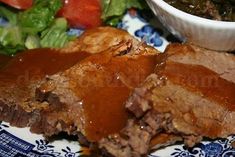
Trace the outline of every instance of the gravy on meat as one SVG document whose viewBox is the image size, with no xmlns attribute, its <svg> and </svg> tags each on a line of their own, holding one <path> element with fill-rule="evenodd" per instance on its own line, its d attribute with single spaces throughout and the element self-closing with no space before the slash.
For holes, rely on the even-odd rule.
<svg viewBox="0 0 235 157">
<path fill-rule="evenodd" d="M 97 141 L 104 137 L 108 136 L 110 134 L 117 133 L 124 127 L 126 123 L 128 118 L 128 114 L 125 108 L 125 102 L 128 98 L 133 89 L 137 87 L 140 83 L 144 81 L 146 77 L 154 71 L 157 60 L 156 55 L 152 55 L 140 56 L 134 59 L 130 58 L 128 59 L 124 57 L 111 57 L 107 55 L 101 55 L 94 57 L 91 61 L 102 69 L 104 69 L 104 74 L 103 72 L 101 81 L 98 76 L 95 83 L 92 88 L 89 87 L 84 89 L 84 96 L 79 95 L 82 99 L 81 104 L 82 102 L 84 110 L 85 116 L 85 126 L 86 138 L 90 141 Z M 99 71 L 84 76 L 92 79 L 96 73 L 99 75 Z M 102 62 L 106 60 L 110 61 L 103 63 Z M 79 94 L 81 93 L 78 86 Z"/>
<path fill-rule="evenodd" d="M 58 50 L 46 48 L 42 48 L 38 49 L 28 50 L 22 53 L 20 53 L 13 58 L 12 59 L 8 59 L 8 57 L 2 56 L 0 61 L 0 65 L 5 63 L 5 66 L 0 70 L 0 74 L 1 78 L 7 81 L 18 83 L 29 83 L 30 81 L 39 80 L 43 78 L 43 77 L 47 75 L 51 75 L 68 68 L 80 61 L 89 56 L 89 54 L 84 52 L 64 53 L 60 53 Z M 16 82 L 19 81 L 21 82 Z"/>
<path fill-rule="evenodd" d="M 90 81 L 94 78 L 96 80 L 92 86 L 71 88 L 76 93 L 82 93 L 82 95 L 78 95 L 82 100 L 81 102 L 83 107 L 85 119 L 85 128 L 86 136 L 89 141 L 97 141 L 103 137 L 113 133 L 118 133 L 125 125 L 128 118 L 128 114 L 125 108 L 125 103 L 133 89 L 143 82 L 148 75 L 154 72 L 155 66 L 158 61 L 157 59 L 157 55 L 146 55 L 134 57 L 126 57 L 118 56 L 114 57 L 106 53 L 107 55 L 98 54 L 90 55 L 84 52 L 70 53 L 61 53 L 56 50 L 50 49 L 37 49 L 31 50 L 19 54 L 10 60 L 3 69 L 0 70 L 1 82 L 5 79 L 14 83 L 18 82 L 18 78 L 25 78 L 23 85 L 20 81 L 22 87 L 18 87 L 27 89 L 27 86 L 30 81 L 41 80 L 47 75 L 52 75 L 60 71 L 65 71 L 80 61 L 82 62 L 92 62 L 93 65 L 100 66 L 100 69 L 104 69 L 105 73 L 100 74 L 99 70 L 84 75 L 78 75 L 78 77 L 85 77 L 81 79 Z M 77 110 L 75 105 L 69 105 L 75 107 L 69 111 L 69 114 L 75 114 Z M 77 119 L 84 115 L 76 115 Z M 96 76 L 96 75 L 102 76 L 100 78 Z M 58 111 L 50 111 L 54 113 Z M 65 108 L 61 110 L 67 110 Z"/>
</svg>

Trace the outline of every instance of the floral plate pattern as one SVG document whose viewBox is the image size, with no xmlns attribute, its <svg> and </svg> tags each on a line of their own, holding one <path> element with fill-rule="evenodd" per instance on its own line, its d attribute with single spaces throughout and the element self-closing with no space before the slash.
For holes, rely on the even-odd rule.
<svg viewBox="0 0 235 157">
<path fill-rule="evenodd" d="M 86 152 L 83 148 L 82 151 L 80 147 L 76 140 L 60 139 L 56 139 L 50 142 L 45 140 L 42 135 L 31 134 L 28 128 L 17 128 L 9 126 L 9 124 L 4 122 L 0 122 L 0 157 L 86 157 Z M 180 41 L 175 38 L 154 18 L 149 13 L 145 14 L 146 13 L 137 12 L 139 13 L 128 13 L 124 16 L 123 21 L 119 23 L 118 28 L 124 29 L 137 38 L 147 43 L 162 52 L 171 41 Z M 149 157 L 235 157 L 235 136 L 232 136 L 226 139 L 219 139 L 215 141 L 205 141 L 196 145 L 194 148 L 188 149 L 182 145 L 176 145 L 165 148 L 152 153 Z M 68 33 L 73 34 L 79 35 L 84 31 L 82 30 L 71 29 Z M 4 25 L 5 21 L 0 18 L 0 25 Z"/>
</svg>

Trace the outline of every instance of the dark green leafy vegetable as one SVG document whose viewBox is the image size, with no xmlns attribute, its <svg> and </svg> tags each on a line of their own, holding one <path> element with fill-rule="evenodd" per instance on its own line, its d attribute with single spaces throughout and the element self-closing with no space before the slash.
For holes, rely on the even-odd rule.
<svg viewBox="0 0 235 157">
<path fill-rule="evenodd" d="M 235 21 L 235 0 L 165 0 L 166 2 L 175 7 L 181 10 L 191 14 L 206 18 L 215 20 L 230 21 Z"/>
<path fill-rule="evenodd" d="M 147 5 L 144 0 L 101 0 L 102 8 L 102 17 L 101 17 L 105 23 L 113 26 L 117 25 L 119 21 L 120 21 L 127 9 L 132 8 L 143 9 L 147 8 Z"/>
</svg>

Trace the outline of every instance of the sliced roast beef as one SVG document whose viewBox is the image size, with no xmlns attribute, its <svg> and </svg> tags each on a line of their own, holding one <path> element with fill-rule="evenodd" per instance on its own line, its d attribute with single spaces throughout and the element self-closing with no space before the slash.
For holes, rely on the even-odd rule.
<svg viewBox="0 0 235 157">
<path fill-rule="evenodd" d="M 229 81 L 234 82 L 235 82 L 235 58 L 234 54 L 231 53 L 217 52 L 210 50 L 204 49 L 196 46 L 185 44 L 170 44 L 167 48 L 166 52 L 170 55 L 169 56 L 168 60 L 186 64 L 201 65 L 217 73 L 223 78 Z"/>
<path fill-rule="evenodd" d="M 106 49 L 123 42 L 131 41 L 137 45 L 137 40 L 130 36 L 127 32 L 122 30 L 109 27 L 101 27 L 86 31 L 77 39 L 69 44 L 66 48 L 54 50 L 46 49 L 31 50 L 31 51 L 20 53 L 9 61 L 5 57 L 0 60 L 1 64 L 0 75 L 0 120 L 6 121 L 11 123 L 12 125 L 20 127 L 30 126 L 36 119 L 40 117 L 39 112 L 44 109 L 49 107 L 47 103 L 43 103 L 35 101 L 35 91 L 37 86 L 46 75 L 51 75 L 56 73 L 67 69 L 80 61 L 85 58 L 90 54 L 87 53 L 98 53 Z"/>
<path fill-rule="evenodd" d="M 90 141 L 94 142 L 109 134 L 117 132 L 124 127 L 128 117 L 128 114 L 125 109 L 124 103 L 128 98 L 131 91 L 144 80 L 148 75 L 154 71 L 156 63 L 161 61 L 160 55 L 156 50 L 145 45 L 136 45 L 131 41 L 129 41 L 115 46 L 98 54 L 95 54 L 85 59 L 67 70 L 54 75 L 48 76 L 37 89 L 36 96 L 37 100 L 43 103 L 48 103 L 49 108 L 41 112 L 41 120 L 32 126 L 32 131 L 45 134 L 45 135 L 50 136 L 63 131 L 69 134 L 76 134 L 80 132 Z"/>
<path fill-rule="evenodd" d="M 126 157 L 136 157 L 146 155 L 151 149 L 150 144 L 151 139 L 163 133 L 174 135 L 173 137 L 178 137 L 177 142 L 181 137 L 187 146 L 192 146 L 202 140 L 203 137 L 213 138 L 226 137 L 235 133 L 235 94 L 234 55 L 220 52 L 210 52 L 211 54 L 206 50 L 200 48 L 192 47 L 188 45 L 172 45 L 167 49 L 168 57 L 165 64 L 165 68 L 150 75 L 140 87 L 135 89 L 126 104 L 126 108 L 134 115 L 131 119 L 135 119 L 135 123 L 128 124 L 119 134 L 111 135 L 107 138 L 102 139 L 99 143 L 99 147 L 113 156 Z M 139 141 L 138 145 L 131 141 Z"/>
<path fill-rule="evenodd" d="M 137 45 L 141 43 L 127 32 L 123 30 L 114 28 L 112 27 L 99 27 L 97 28 L 91 29 L 86 31 L 76 40 L 72 42 L 66 47 L 62 49 L 62 51 L 67 52 L 72 52 L 83 51 L 88 52 L 93 54 L 96 53 L 101 52 L 108 49 L 113 46 L 116 45 L 120 44 L 121 42 L 132 41 L 133 43 L 133 45 Z"/>
<path fill-rule="evenodd" d="M 70 67 L 84 58 L 85 58 L 90 54 L 84 53 L 74 53 L 72 54 L 62 53 L 59 51 L 47 49 L 38 49 L 34 50 L 31 50 L 27 52 L 19 54 L 9 61 L 0 71 L 0 100 L 1 104 L 0 113 L 0 120 L 6 121 L 11 123 L 11 125 L 21 127 L 30 126 L 35 120 L 39 115 L 39 111 L 48 107 L 48 105 L 35 101 L 35 90 L 38 83 L 47 75 L 53 74 L 66 69 Z"/>
<path fill-rule="evenodd" d="M 136 157 L 145 155 L 154 149 L 171 144 L 177 141 L 184 141 L 188 146 L 192 146 L 204 137 L 214 138 L 227 136 L 235 133 L 235 111 L 235 90 L 235 58 L 233 54 L 213 52 L 189 45 L 170 45 L 165 54 L 160 54 L 154 49 L 134 39 L 126 32 L 112 28 L 106 27 L 89 30 L 65 49 L 55 50 L 44 49 L 46 61 L 45 65 L 39 57 L 33 60 L 34 64 L 27 63 L 35 53 L 23 53 L 3 67 L 0 72 L 0 120 L 8 121 L 13 125 L 22 127 L 31 126 L 31 132 L 42 133 L 48 137 L 63 132 L 78 136 L 80 142 L 87 145 L 91 142 L 97 142 L 104 155 L 123 157 Z M 68 60 L 66 66 L 62 60 Z M 61 59 L 54 59 L 55 55 Z M 24 64 L 15 64 L 22 61 Z M 92 55 L 88 53 L 99 53 Z M 26 55 L 27 60 L 22 56 Z"/>
</svg>

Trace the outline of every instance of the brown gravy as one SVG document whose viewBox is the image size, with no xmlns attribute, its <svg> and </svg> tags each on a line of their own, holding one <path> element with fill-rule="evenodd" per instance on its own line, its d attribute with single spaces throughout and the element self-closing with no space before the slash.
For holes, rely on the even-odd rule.
<svg viewBox="0 0 235 157">
<path fill-rule="evenodd" d="M 90 78 L 95 77 L 97 83 L 91 88 L 82 91 L 88 91 L 82 99 L 84 109 L 85 117 L 85 127 L 86 137 L 91 141 L 97 141 L 106 136 L 110 134 L 117 133 L 125 126 L 128 116 L 127 112 L 125 108 L 125 102 L 128 98 L 132 90 L 145 80 L 146 77 L 154 71 L 156 63 L 156 55 L 146 56 L 140 56 L 136 59 L 124 57 L 116 57 L 110 58 L 110 56 L 101 55 L 89 60 L 100 67 L 100 69 L 104 69 L 104 72 L 102 74 L 102 80 L 97 76 L 101 72 L 98 70 L 93 72 Z"/>
<path fill-rule="evenodd" d="M 12 58 L 8 56 L 4 55 L 0 55 L 0 69 L 4 67 Z"/>
<path fill-rule="evenodd" d="M 59 52 L 58 50 L 46 48 L 40 48 L 42 49 L 38 49 L 28 50 L 24 52 L 20 53 L 10 60 L 9 59 L 7 63 L 0 71 L 0 79 L 6 81 L 14 82 L 22 84 L 22 82 L 25 83 L 29 83 L 30 81 L 43 79 L 42 78 L 47 75 L 51 75 L 55 73 L 66 69 L 70 67 L 79 61 L 82 60 L 88 56 L 89 56 L 89 54 L 84 52 L 66 53 Z M 2 58 L 3 62 L 7 60 Z"/>
<path fill-rule="evenodd" d="M 125 87 L 121 87 L 111 88 L 103 87 L 87 95 L 86 96 L 83 100 L 85 113 L 86 117 L 86 130 L 87 138 L 92 141 L 97 141 L 103 137 L 105 137 L 110 134 L 119 132 L 125 125 L 128 117 L 124 104 L 125 101 L 127 100 L 131 90 Z"/>
<path fill-rule="evenodd" d="M 213 101 L 217 101 L 220 104 L 227 109 L 231 111 L 235 111 L 235 84 L 226 80 L 222 78 L 216 73 L 202 66 L 198 65 L 193 65 L 178 63 L 172 62 L 168 62 L 166 68 L 164 72 L 168 77 L 168 79 L 170 79 L 174 82 L 192 90 L 202 93 L 205 97 L 207 97 Z"/>
<path fill-rule="evenodd" d="M 121 57 L 112 57 L 111 55 L 99 54 L 90 55 L 82 52 L 76 53 L 64 54 L 52 49 L 37 49 L 24 52 L 19 54 L 9 61 L 5 67 L 0 70 L 0 82 L 6 79 L 14 83 L 17 81 L 17 77 L 24 78 L 29 82 L 32 80 L 40 80 L 46 75 L 51 75 L 58 72 L 67 69 L 80 61 L 83 62 L 92 62 L 92 64 L 100 67 L 97 71 L 91 72 L 84 76 L 83 80 L 91 80 L 98 75 L 103 77 L 98 78 L 92 86 L 74 88 L 75 91 L 82 92 L 82 94 L 77 93 L 82 99 L 84 113 L 85 115 L 85 127 L 86 137 L 91 141 L 96 141 L 110 134 L 118 132 L 125 126 L 128 116 L 124 105 L 129 96 L 130 92 L 146 78 L 150 74 L 154 71 L 157 60 L 157 56 L 153 55 L 139 56 L 135 58 Z M 104 73 L 100 74 L 100 69 L 104 69 Z M 22 88 L 27 87 L 27 83 L 26 81 Z M 79 116 L 83 115 L 76 115 Z"/>
</svg>

